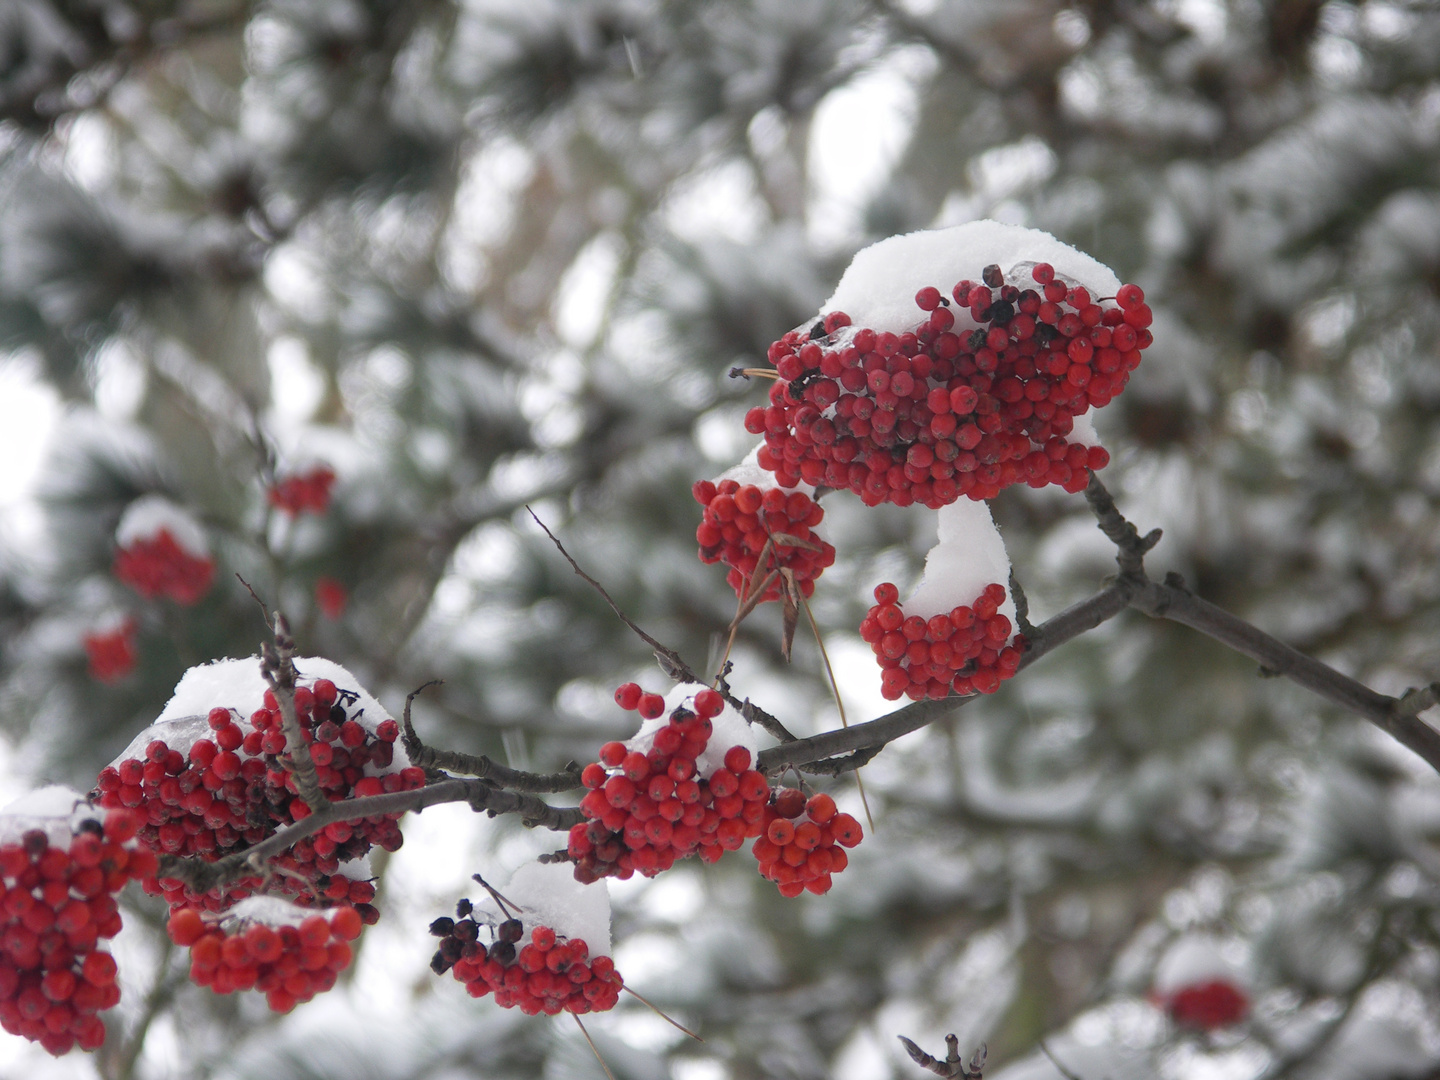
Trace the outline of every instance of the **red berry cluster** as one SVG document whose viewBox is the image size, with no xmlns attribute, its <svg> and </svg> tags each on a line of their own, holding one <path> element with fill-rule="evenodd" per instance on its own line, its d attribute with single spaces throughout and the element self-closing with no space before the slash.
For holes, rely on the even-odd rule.
<svg viewBox="0 0 1440 1080">
<path fill-rule="evenodd" d="M 960 606 L 926 620 L 918 616 L 906 617 L 899 603 L 897 586 L 886 582 L 874 590 L 876 602 L 860 625 L 860 636 L 871 645 L 882 667 L 882 694 L 891 701 L 906 695 L 914 700 L 945 697 L 953 690 L 956 694 L 994 693 L 1002 680 L 1012 677 L 1018 668 L 1025 642 L 1021 635 L 1011 641 L 1011 620 L 997 610 L 1007 597 L 1004 587 L 992 582 L 970 607 Z"/>
<path fill-rule="evenodd" d="M 314 591 L 316 603 L 325 618 L 332 621 L 341 618 L 348 603 L 348 593 L 343 583 L 333 577 L 323 576 L 316 580 Z"/>
<path fill-rule="evenodd" d="M 563 1011 L 578 1014 L 611 1010 L 616 1005 L 623 981 L 609 956 L 590 957 L 585 940 L 564 938 L 545 925 L 535 925 L 528 943 L 520 944 L 525 934 L 522 921 L 515 917 L 501 922 L 488 949 L 479 939 L 479 925 L 470 916 L 472 909 L 468 900 L 457 905 L 457 919 L 439 918 L 430 925 L 430 932 L 442 940 L 430 966 L 439 975 L 450 969 L 471 996 L 479 998 L 493 992 L 496 1003 L 506 1008 L 517 1007 L 527 1015 L 555 1015 Z"/>
<path fill-rule="evenodd" d="M 1231 1026 L 1244 1020 L 1249 1013 L 1249 1000 L 1244 993 L 1227 980 L 1213 979 L 1182 987 L 1174 991 L 1165 998 L 1164 1003 L 1167 1012 L 1173 1021 L 1180 1026 L 1205 1031 Z"/>
<path fill-rule="evenodd" d="M 182 605 L 193 606 L 208 592 L 214 578 L 215 564 L 210 558 L 193 554 L 183 548 L 168 528 L 160 528 L 152 537 L 135 539 L 117 551 L 113 568 L 116 577 L 148 600 L 163 595 Z"/>
<path fill-rule="evenodd" d="M 267 491 L 270 504 L 295 517 L 306 511 L 321 515 L 327 511 L 336 474 L 329 466 L 321 465 L 299 474 L 277 479 L 273 486 Z"/>
<path fill-rule="evenodd" d="M 915 303 L 929 317 L 912 332 L 897 335 L 865 328 L 840 334 L 851 322 L 844 312 L 832 312 L 808 332 L 792 331 L 770 346 L 768 357 L 780 376 L 770 389 L 770 406 L 752 408 L 745 417 L 746 430 L 766 437 L 758 460 L 786 488 L 805 483 L 855 491 L 868 505 L 920 503 L 936 509 L 964 496 L 981 501 L 1016 483 L 1082 490 L 1089 471 L 1105 467 L 1109 455 L 1101 448 L 1067 443 L 1075 417 L 1119 395 L 1150 341 L 1151 313 L 1138 286 L 1122 285 L 1112 307 L 1102 308 L 1084 287 L 1057 282 L 1052 266 L 1040 263 L 1031 272 L 1039 291 L 1006 283 L 998 265 L 985 268 L 982 282 L 960 281 L 951 294 L 979 328 L 957 335 L 949 301 L 934 286 L 921 289 Z"/>
<path fill-rule="evenodd" d="M 126 619 L 121 625 L 109 631 L 89 633 L 84 636 L 82 642 L 87 657 L 90 676 L 102 683 L 109 685 L 121 681 L 134 670 L 137 658 L 135 638 L 136 627 L 133 619 Z"/>
<path fill-rule="evenodd" d="M 281 757 L 286 745 L 277 699 L 267 690 L 263 704 L 242 725 L 233 709 L 217 706 L 208 713 L 209 738 L 196 737 L 177 749 L 161 737 L 150 740 L 142 757 L 128 757 L 101 771 L 98 781 L 101 805 L 139 808 L 145 817 L 139 841 L 159 853 L 215 860 L 256 843 L 310 813 Z M 295 707 L 320 786 L 332 802 L 424 786 L 424 771 L 414 766 L 380 775 L 373 772 L 391 768 L 399 726 L 392 720 L 381 721 L 373 730 L 346 713 L 356 696 L 323 678 L 295 690 Z M 373 843 L 393 852 L 403 841 L 394 815 L 331 824 L 273 861 L 291 874 L 277 876 L 275 883 L 302 895 L 317 887 L 327 899 L 359 903 L 368 916 L 374 887 L 338 875 L 340 863 L 363 856 Z M 146 881 L 147 891 L 162 891 L 172 907 L 199 906 L 216 912 L 253 890 L 259 879 L 244 879 L 221 892 L 198 894 L 176 880 Z"/>
<path fill-rule="evenodd" d="M 693 496 L 705 509 L 697 534 L 702 563 L 722 562 L 731 567 L 727 580 L 738 595 L 746 596 L 757 573 L 761 581 L 774 570 L 791 569 L 805 597 L 812 595 L 815 579 L 834 562 L 835 548 L 810 532 L 823 518 L 824 510 L 803 492 L 786 493 L 772 486 L 764 490 L 753 484 L 742 485 L 733 479 L 723 479 L 717 484 L 707 480 L 697 482 L 692 488 Z M 781 594 L 778 580 L 765 591 L 763 601 L 776 600 Z M 771 547 L 764 566 L 758 565 L 768 543 Z"/>
<path fill-rule="evenodd" d="M 71 832 L 68 843 L 54 844 L 48 829 L 30 829 L 0 846 L 0 1008 L 0 1027 L 39 1043 L 52 1055 L 63 1055 L 76 1045 L 92 1051 L 105 1040 L 105 1025 L 97 1014 L 119 1003 L 115 959 L 97 947 L 101 939 L 114 938 L 122 924 L 115 896 L 130 879 L 154 874 L 157 859 L 149 850 L 124 846 L 135 836 L 136 814 L 113 810 L 103 822 L 85 816 Z"/>
<path fill-rule="evenodd" d="M 245 912 L 244 902 L 224 921 L 208 920 L 195 908 L 182 908 L 172 913 L 166 927 L 174 944 L 190 947 L 190 980 L 221 994 L 253 989 L 263 992 L 271 1009 L 282 1014 L 334 986 L 338 973 L 349 965 L 353 954 L 349 942 L 359 937 L 365 922 L 354 906 L 342 905 L 319 912 L 266 898 L 263 912 Z"/>
<path fill-rule="evenodd" d="M 806 891 L 817 894 L 828 892 L 832 884 L 832 875 L 845 869 L 849 859 L 844 849 L 856 846 L 863 837 L 861 826 L 853 816 L 838 812 L 833 798 L 821 792 L 807 799 L 802 791 L 792 788 L 778 789 L 765 811 L 763 822 L 765 830 L 752 847 L 763 877 L 776 883 L 782 896 L 795 897 Z"/>
<path fill-rule="evenodd" d="M 656 730 L 649 750 L 631 749 L 621 742 L 608 742 L 600 749 L 600 761 L 586 766 L 581 779 L 588 790 L 579 807 L 590 821 L 571 827 L 568 846 L 576 879 L 586 884 L 611 875 L 626 880 L 636 871 L 651 877 L 694 853 L 707 862 L 715 862 L 725 850 L 737 850 L 746 838 L 760 835 L 770 788 L 763 774 L 751 768 L 751 751 L 735 745 L 724 754 L 723 765 L 704 777 L 697 773 L 697 760 L 706 750 L 713 730 L 712 719 L 723 711 L 724 701 L 716 691 L 706 689 L 695 695 L 693 711 L 677 706 L 666 725 Z M 616 700 L 623 708 L 638 709 L 645 718 L 657 718 L 663 710 L 663 698 L 643 694 L 639 686 L 630 682 L 617 689 Z"/>
</svg>

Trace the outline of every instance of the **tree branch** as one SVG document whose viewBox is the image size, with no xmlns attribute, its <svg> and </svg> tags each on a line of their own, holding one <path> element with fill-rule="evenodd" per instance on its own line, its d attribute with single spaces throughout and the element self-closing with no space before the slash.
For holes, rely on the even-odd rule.
<svg viewBox="0 0 1440 1080">
<path fill-rule="evenodd" d="M 274 615 L 274 642 L 262 645 L 262 675 L 272 690 L 279 705 L 287 749 L 281 760 L 295 777 L 297 793 L 312 811 L 319 811 L 330 804 L 320 785 L 316 768 L 299 722 L 294 700 L 296 673 L 293 663 L 296 647 L 284 616 L 277 611 Z"/>
<path fill-rule="evenodd" d="M 958 1052 L 958 1037 L 952 1033 L 945 1037 L 947 1052 L 945 1059 L 939 1059 L 927 1053 L 906 1036 L 898 1036 L 912 1060 L 929 1071 L 948 1080 L 982 1080 L 982 1071 L 987 1055 L 987 1047 L 983 1044 L 972 1056 L 968 1069 Z"/>
<path fill-rule="evenodd" d="M 551 774 L 534 774 L 501 766 L 485 755 L 471 755 L 453 751 L 435 749 L 423 743 L 413 728 L 411 713 L 412 701 L 428 687 L 442 684 L 444 680 L 431 680 L 407 695 L 402 718 L 402 743 L 412 764 L 428 771 L 441 770 L 488 780 L 500 788 L 533 793 L 556 793 L 575 789 L 581 786 L 579 765 L 572 761 L 560 772 Z"/>
<path fill-rule="evenodd" d="M 480 779 L 453 779 L 414 790 L 333 802 L 246 849 L 213 862 L 162 855 L 156 876 L 178 880 L 201 892 L 262 872 L 264 862 L 332 823 L 416 811 L 443 803 L 467 802 L 473 810 L 494 816 L 507 813 L 519 813 L 526 827 L 543 827 L 562 832 L 585 819 L 578 808 L 555 808 L 529 794 L 499 789 L 491 781 Z"/>
</svg>

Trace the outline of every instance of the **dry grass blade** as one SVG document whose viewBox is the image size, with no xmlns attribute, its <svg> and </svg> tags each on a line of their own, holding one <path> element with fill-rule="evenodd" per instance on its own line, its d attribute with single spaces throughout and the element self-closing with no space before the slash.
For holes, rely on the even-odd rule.
<svg viewBox="0 0 1440 1080">
<path fill-rule="evenodd" d="M 782 581 L 782 630 L 781 653 L 785 662 L 790 663 L 794 636 L 798 624 L 799 604 L 805 600 L 793 573 L 790 569 L 782 569 L 780 573 Z"/>
<path fill-rule="evenodd" d="M 612 1071 L 611 1071 L 590 1035 L 577 1014 L 571 1014 L 601 1066 L 609 1080 L 616 1080 Z"/>
<path fill-rule="evenodd" d="M 704 1043 L 704 1039 L 694 1032 L 679 1023 L 647 999 L 629 987 L 622 984 L 622 989 L 629 993 L 651 1009 L 662 1018 L 682 1032 L 699 1042 Z"/>
<path fill-rule="evenodd" d="M 810 606 L 802 593 L 801 600 L 821 655 L 843 727 L 849 728 L 848 721 L 836 678 L 817 622 Z M 868 825 L 873 836 L 875 830 L 875 825 L 858 767 L 855 771 L 855 777 Z"/>
</svg>

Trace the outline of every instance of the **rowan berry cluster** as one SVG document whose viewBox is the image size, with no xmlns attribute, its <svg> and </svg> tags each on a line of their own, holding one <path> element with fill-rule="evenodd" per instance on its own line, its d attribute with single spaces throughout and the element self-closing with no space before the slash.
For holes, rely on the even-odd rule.
<svg viewBox="0 0 1440 1080">
<path fill-rule="evenodd" d="M 137 659 L 135 636 L 136 628 L 134 620 L 128 618 L 112 629 L 87 633 L 81 641 L 86 654 L 90 676 L 102 683 L 109 685 L 121 681 L 134 670 Z"/>
<path fill-rule="evenodd" d="M 272 1011 L 283 1013 L 333 987 L 338 973 L 349 965 L 354 954 L 349 943 L 359 937 L 365 921 L 355 907 L 342 905 L 319 911 L 274 898 L 260 897 L 238 903 L 221 918 L 207 917 L 193 907 L 174 910 L 166 926 L 173 943 L 190 949 L 190 979 L 221 994 L 253 989 L 263 992 Z"/>
<path fill-rule="evenodd" d="M 917 615 L 906 617 L 899 602 L 897 587 L 885 582 L 873 590 L 876 602 L 860 625 L 860 634 L 873 650 L 882 667 L 882 694 L 891 701 L 906 695 L 915 701 L 925 697 L 942 698 L 950 694 L 995 693 L 1001 681 L 1015 675 L 1026 642 L 1019 634 L 1011 642 L 1011 620 L 997 610 L 1007 597 L 1003 586 L 992 582 L 973 603 L 925 619 Z"/>
<path fill-rule="evenodd" d="M 325 465 L 319 465 L 305 472 L 277 479 L 267 492 L 269 503 L 294 517 L 308 511 L 321 516 L 327 511 L 336 477 L 334 470 Z"/>
<path fill-rule="evenodd" d="M 220 705 L 209 710 L 205 728 L 182 722 L 170 736 L 151 738 L 139 754 L 128 754 L 101 772 L 97 783 L 101 805 L 135 807 L 145 814 L 139 840 L 157 853 L 197 857 L 210 862 L 259 842 L 279 829 L 310 815 L 310 809 L 296 792 L 296 779 L 284 760 L 286 742 L 277 698 L 266 690 L 262 706 L 242 722 L 234 709 Z M 322 677 L 294 690 L 294 705 L 320 787 L 332 802 L 424 786 L 424 771 L 413 766 L 394 770 L 398 724 L 388 719 L 371 726 L 363 722 L 362 709 L 351 715 L 357 695 Z M 393 852 L 403 841 L 394 815 L 330 824 L 273 861 L 291 874 L 275 877 L 276 886 L 303 895 L 317 887 L 327 899 L 355 902 L 369 919 L 374 887 L 339 874 L 341 863 L 362 857 L 373 844 Z M 172 878 L 145 882 L 147 891 L 161 891 L 172 906 L 198 906 L 217 912 L 254 890 L 260 879 L 247 877 L 223 890 L 200 894 Z"/>
<path fill-rule="evenodd" d="M 707 689 L 695 694 L 693 710 L 677 706 L 667 723 L 627 744 L 611 741 L 600 748 L 599 761 L 586 765 L 581 778 L 588 791 L 579 806 L 589 821 L 571 827 L 567 851 L 575 864 L 574 877 L 585 884 L 611 875 L 626 880 L 635 872 L 651 877 L 692 854 L 712 863 L 726 850 L 737 850 L 747 837 L 759 836 L 770 789 L 764 775 L 751 768 L 752 754 L 746 746 L 730 746 L 712 767 L 706 768 L 714 718 L 724 710 L 724 701 L 717 692 Z M 625 709 L 636 709 L 649 720 L 663 712 L 663 698 L 643 694 L 639 686 L 631 682 L 618 688 L 615 699 Z"/>
<path fill-rule="evenodd" d="M 703 479 L 692 487 L 693 496 L 705 509 L 697 533 L 702 563 L 722 562 L 731 568 L 726 580 L 740 597 L 748 596 L 757 585 L 752 580 L 758 573 L 760 585 L 768 581 L 761 602 L 780 598 L 779 570 L 790 570 L 805 597 L 812 595 L 815 579 L 834 562 L 835 548 L 811 533 L 824 517 L 824 510 L 803 492 L 786 493 L 775 487 L 764 488 L 724 478 L 717 483 Z"/>
<path fill-rule="evenodd" d="M 32 813 L 20 805 L 8 809 L 0 824 L 5 840 L 0 847 L 0 1021 L 6 1031 L 40 1043 L 50 1054 L 63 1055 L 75 1046 L 92 1051 L 105 1040 L 105 1025 L 97 1014 L 116 1005 L 120 997 L 115 960 L 98 945 L 120 932 L 121 920 L 115 896 L 130 879 L 155 873 L 156 859 L 152 852 L 132 845 L 138 817 L 131 811 L 111 811 L 101 823 L 79 796 L 54 788 L 35 793 L 43 801 L 66 803 L 62 812 Z M 37 809 L 34 796 L 21 801 Z"/>
<path fill-rule="evenodd" d="M 1203 1031 L 1211 1031 L 1241 1023 L 1249 1013 L 1249 1000 L 1243 992 L 1226 979 L 1210 979 L 1180 987 L 1164 997 L 1163 1004 L 1170 1018 L 1179 1026 Z"/>
<path fill-rule="evenodd" d="M 1122 285 L 1111 306 L 1102 307 L 1083 286 L 1066 286 L 1048 263 L 1039 263 L 1030 272 L 1039 290 L 1007 282 L 998 264 L 984 268 L 981 282 L 959 281 L 950 295 L 977 328 L 958 333 L 950 301 L 934 286 L 919 290 L 915 304 L 928 317 L 911 332 L 900 334 L 853 327 L 847 314 L 833 311 L 808 331 L 791 331 L 770 346 L 767 356 L 780 378 L 770 387 L 770 406 L 750 409 L 744 421 L 748 431 L 766 437 L 758 459 L 784 489 L 801 483 L 853 490 L 867 505 L 920 503 L 936 509 L 960 498 L 989 499 L 1014 483 L 1082 490 L 1088 472 L 1109 463 L 1105 450 L 1068 442 L 1076 417 L 1120 394 L 1150 341 L 1151 313 L 1138 286 Z"/>
<path fill-rule="evenodd" d="M 126 545 L 117 550 L 113 566 L 115 576 L 148 600 L 162 595 L 184 606 L 193 606 L 203 598 L 212 584 L 215 571 L 214 561 L 205 555 L 188 551 L 168 528 L 161 528 L 153 536 L 133 539 Z"/>
<path fill-rule="evenodd" d="M 481 926 L 473 917 L 473 907 L 468 899 L 457 903 L 456 918 L 441 917 L 430 924 L 430 933 L 442 940 L 430 964 L 437 975 L 450 969 L 472 997 L 481 998 L 493 992 L 496 1003 L 505 1008 L 516 1007 L 527 1015 L 608 1011 L 615 1006 L 623 982 L 610 956 L 590 956 L 586 941 L 566 938 L 546 925 L 535 925 L 527 941 L 523 920 L 510 917 L 491 929 L 493 942 L 488 947 L 479 940 Z"/>
<path fill-rule="evenodd" d="M 849 863 L 845 849 L 855 847 L 864 836 L 859 822 L 851 815 L 838 812 L 834 799 L 827 794 L 818 793 L 807 799 L 802 791 L 792 788 L 780 788 L 765 809 L 764 832 L 751 847 L 762 876 L 776 884 L 782 896 L 795 897 L 806 891 L 819 895 L 828 892 L 832 885 L 832 875 L 843 871 Z"/>
</svg>

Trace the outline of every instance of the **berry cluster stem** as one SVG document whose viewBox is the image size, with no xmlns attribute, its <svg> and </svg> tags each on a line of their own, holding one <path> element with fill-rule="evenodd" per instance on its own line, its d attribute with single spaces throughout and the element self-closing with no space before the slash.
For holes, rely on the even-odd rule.
<svg viewBox="0 0 1440 1080">
<path fill-rule="evenodd" d="M 286 743 L 285 763 L 296 778 L 297 792 L 311 810 L 317 813 L 331 804 L 320 786 L 314 762 L 310 757 L 295 705 L 296 674 L 293 661 L 297 646 L 289 631 L 288 622 L 278 610 L 274 616 L 274 644 L 266 643 L 262 648 L 262 675 L 274 693 L 280 710 Z"/>
</svg>

